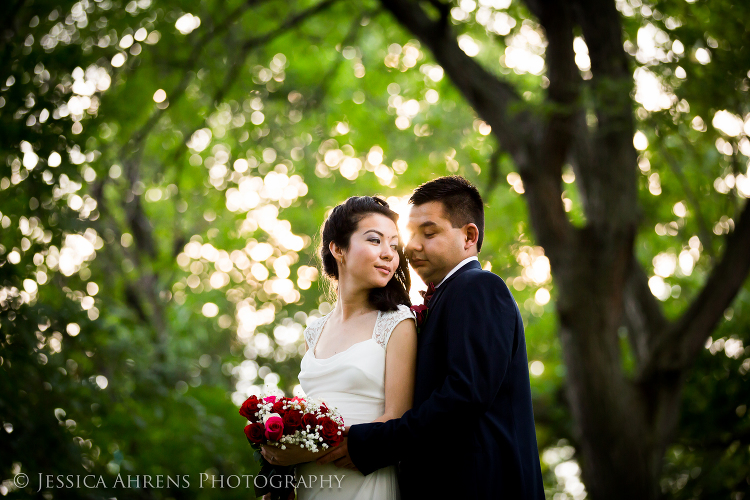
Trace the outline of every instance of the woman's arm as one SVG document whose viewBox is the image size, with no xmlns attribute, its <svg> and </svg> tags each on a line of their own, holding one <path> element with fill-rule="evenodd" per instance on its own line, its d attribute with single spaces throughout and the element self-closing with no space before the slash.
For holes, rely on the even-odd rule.
<svg viewBox="0 0 750 500">
<path fill-rule="evenodd" d="M 404 320 L 397 325 L 392 332 L 386 347 L 385 389 L 385 412 L 374 422 L 382 422 L 395 418 L 401 417 L 412 405 L 416 363 L 416 357 L 417 339 L 415 322 L 411 320 Z M 271 464 L 290 465 L 313 461 L 329 453 L 332 448 L 314 453 L 300 447 L 288 446 L 286 450 L 282 450 L 274 446 L 263 445 L 262 450 L 263 455 Z M 309 346 L 305 345 L 306 351 Z"/>
<path fill-rule="evenodd" d="M 417 338 L 415 321 L 407 319 L 399 323 L 394 329 L 389 339 L 386 350 L 385 389 L 385 410 L 383 415 L 374 420 L 374 422 L 384 422 L 388 420 L 401 417 L 406 411 L 412 407 L 416 364 Z"/>
<path fill-rule="evenodd" d="M 415 321 L 407 319 L 399 323 L 392 332 L 386 348 L 385 387 L 385 412 L 372 422 L 383 422 L 399 418 L 412 407 L 416 365 L 417 335 Z M 333 462 L 339 467 L 354 470 L 358 470 L 349 457 L 345 456 Z M 346 449 L 348 444 L 346 438 L 343 443 L 329 451 Z M 348 433 L 348 426 L 344 434 Z"/>
</svg>

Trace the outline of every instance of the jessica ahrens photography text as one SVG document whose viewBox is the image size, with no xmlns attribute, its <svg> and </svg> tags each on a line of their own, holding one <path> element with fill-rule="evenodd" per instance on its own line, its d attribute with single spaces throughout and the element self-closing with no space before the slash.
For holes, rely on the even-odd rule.
<svg viewBox="0 0 750 500">
<path fill-rule="evenodd" d="M 214 475 L 206 473 L 201 473 L 196 476 L 191 474 L 177 475 L 123 475 L 119 474 L 113 478 L 95 474 L 81 475 L 59 475 L 39 473 L 36 492 L 52 489 L 110 489 L 141 488 L 158 489 L 167 488 L 188 489 L 192 487 L 228 489 L 263 487 L 323 488 L 340 489 L 344 475 L 303 475 L 297 476 L 291 475 L 267 477 L 259 475 Z M 29 476 L 19 472 L 14 478 L 15 486 L 20 489 L 30 486 Z"/>
</svg>

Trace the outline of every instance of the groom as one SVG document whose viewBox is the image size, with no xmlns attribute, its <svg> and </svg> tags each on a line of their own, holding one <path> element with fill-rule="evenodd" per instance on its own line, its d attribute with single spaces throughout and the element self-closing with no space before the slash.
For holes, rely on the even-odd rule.
<svg viewBox="0 0 750 500">
<path fill-rule="evenodd" d="M 418 187 L 409 200 L 413 205 L 407 226 L 413 236 L 404 250 L 413 268 L 430 288 L 426 294 L 427 316 L 419 327 L 416 380 L 413 407 L 399 419 L 351 426 L 346 441 L 318 461 L 357 469 L 366 475 L 380 468 L 399 463 L 402 498 L 497 498 L 542 500 L 544 496 L 532 408 L 526 348 L 522 318 L 511 293 L 501 278 L 482 269 L 477 257 L 482 244 L 484 228 L 483 202 L 477 189 L 462 177 L 450 176 L 436 179 Z"/>
</svg>

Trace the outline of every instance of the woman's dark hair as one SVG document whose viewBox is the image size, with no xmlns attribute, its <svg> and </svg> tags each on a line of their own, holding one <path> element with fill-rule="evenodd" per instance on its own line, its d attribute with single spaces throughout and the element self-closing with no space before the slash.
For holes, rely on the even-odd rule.
<svg viewBox="0 0 750 500">
<path fill-rule="evenodd" d="M 371 214 L 382 214 L 397 223 L 399 217 L 389 206 L 385 201 L 379 198 L 367 196 L 349 197 L 344 203 L 338 205 L 333 209 L 321 228 L 321 238 L 320 255 L 323 271 L 331 280 L 338 280 L 339 276 L 337 262 L 330 250 L 330 243 L 334 242 L 338 247 L 345 250 L 349 248 L 350 240 L 360 221 Z M 372 289 L 369 294 L 369 301 L 372 306 L 381 311 L 391 311 L 396 310 L 399 304 L 411 305 L 408 293 L 410 288 L 410 278 L 407 261 L 403 253 L 403 245 L 399 242 L 397 249 L 399 264 L 394 274 L 385 287 Z"/>
</svg>

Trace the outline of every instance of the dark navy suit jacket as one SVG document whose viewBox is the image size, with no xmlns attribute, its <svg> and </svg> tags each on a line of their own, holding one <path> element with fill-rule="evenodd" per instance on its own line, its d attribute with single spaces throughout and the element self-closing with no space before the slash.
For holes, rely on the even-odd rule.
<svg viewBox="0 0 750 500">
<path fill-rule="evenodd" d="M 413 407 L 400 418 L 381 423 L 370 423 L 351 426 L 348 436 L 348 449 L 353 462 L 364 475 L 381 468 L 399 463 L 401 492 L 404 498 L 441 498 L 450 495 L 463 498 L 545 499 L 533 416 L 523 323 L 518 307 L 504 281 L 493 273 L 482 270 L 479 262 L 471 261 L 460 268 L 440 285 L 430 301 L 428 315 L 418 334 L 416 378 Z"/>
</svg>

